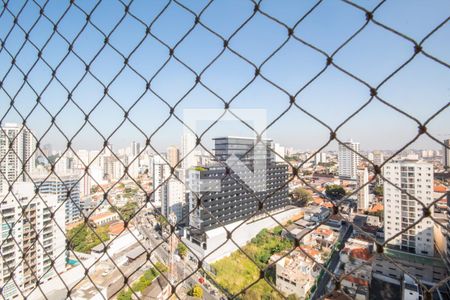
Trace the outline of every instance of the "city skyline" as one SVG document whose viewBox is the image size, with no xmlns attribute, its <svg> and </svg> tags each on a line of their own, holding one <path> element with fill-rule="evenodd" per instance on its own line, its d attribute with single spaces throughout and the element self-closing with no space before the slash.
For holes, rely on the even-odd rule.
<svg viewBox="0 0 450 300">
<path fill-rule="evenodd" d="M 294 94 L 325 67 L 326 56 L 291 38 L 261 69 L 261 74 L 288 92 L 287 94 L 258 76 L 241 94 L 237 93 L 254 77 L 254 67 L 227 49 L 201 77 L 202 83 L 194 86 L 196 75 L 169 54 L 167 48 L 152 37 L 147 37 L 138 51 L 134 52 L 129 61 L 130 65 L 148 81 L 167 58 L 171 60 L 151 83 L 153 92 L 146 91 L 146 81 L 127 66 L 116 80 L 109 88 L 107 96 L 89 116 L 90 122 L 107 138 L 123 120 L 124 112 L 139 100 L 127 115 L 148 137 L 170 116 L 170 108 L 162 100 L 173 106 L 183 98 L 173 112 L 182 119 L 183 109 L 202 108 L 224 108 L 224 103 L 207 89 L 205 85 L 227 102 L 236 96 L 229 109 L 252 108 L 267 109 L 269 122 L 274 120 L 290 106 L 289 94 Z M 15 29 L 4 42 L 4 48 L 19 57 L 27 55 L 31 58 L 12 69 L 4 80 L 0 93 L 7 99 L 14 97 L 15 110 L 7 110 L 8 101 L 1 101 L 0 109 L 6 112 L 0 122 L 22 122 L 17 110 L 25 116 L 33 107 L 38 93 L 41 102 L 27 119 L 27 123 L 40 137 L 51 125 L 51 117 L 44 108 L 54 115 L 64 106 L 54 121 L 69 138 L 84 124 L 85 116 L 72 101 L 66 103 L 69 93 L 78 106 L 88 113 L 103 96 L 104 88 L 93 76 L 97 76 L 105 85 L 121 70 L 124 58 L 108 44 L 94 61 L 85 77 L 85 65 L 103 45 L 102 33 L 89 24 L 73 46 L 73 50 L 81 59 L 71 52 L 59 68 L 57 74 L 59 81 L 51 80 L 51 71 L 46 62 L 54 68 L 67 53 L 67 43 L 58 35 L 53 36 L 42 52 L 42 60 L 38 60 L 28 75 L 24 88 L 19 88 L 23 78 L 22 72 L 30 69 L 37 50 L 28 44 L 21 50 L 24 34 Z M 419 55 L 409 64 L 378 90 L 379 97 L 423 122 L 448 103 L 450 78 L 444 66 L 430 63 L 427 57 Z M 333 61 L 339 66 L 375 87 L 414 53 L 414 44 L 370 24 L 367 28 L 336 54 Z M 299 106 L 320 119 L 334 129 L 370 99 L 370 89 L 331 65 L 326 71 L 300 93 L 296 101 Z M 417 123 L 375 99 L 338 131 L 338 137 L 344 140 L 353 138 L 369 149 L 397 148 L 412 139 L 417 133 Z M 364 13 L 355 8 L 338 2 L 326 1 L 319 6 L 316 14 L 306 20 L 293 32 L 329 55 L 364 23 Z M 383 5 L 375 16 L 380 21 L 419 40 L 440 22 L 450 7 L 447 1 L 436 1 L 433 6 L 418 2 L 411 3 L 405 8 L 399 1 Z M 244 30 L 239 31 L 230 41 L 230 47 L 257 65 L 261 63 L 285 41 L 286 28 L 257 14 Z M 269 130 L 268 135 L 283 145 L 290 143 L 295 148 L 318 148 L 328 140 L 330 131 L 293 106 Z M 175 50 L 176 56 L 198 73 L 222 50 L 222 40 L 199 25 Z M 240 1 L 228 2 L 218 1 L 208 7 L 200 20 L 224 37 L 229 37 L 240 22 L 253 13 L 253 3 Z M 176 4 L 170 4 L 166 14 L 155 22 L 152 33 L 171 46 L 187 32 L 194 20 L 192 16 Z M 111 36 L 110 42 L 120 53 L 131 54 L 131 46 L 144 38 L 145 26 L 128 16 Z M 283 11 L 272 1 L 263 1 L 260 8 L 277 17 L 290 26 L 314 4 L 306 2 L 288 2 Z M 172 117 L 152 140 L 157 147 L 165 148 L 171 144 L 177 144 L 182 131 L 180 123 Z M 91 21 L 107 33 L 124 13 L 120 3 L 113 3 L 106 16 L 96 9 Z M 84 13 L 78 8 L 72 8 L 57 29 L 72 40 Z M 71 144 L 80 148 L 98 148 L 97 143 L 101 137 L 88 123 Z M 124 140 L 137 140 L 144 136 L 127 120 L 109 141 L 114 145 Z M 449 117 L 448 109 L 440 113 L 428 126 L 428 132 L 440 140 L 449 134 L 445 124 Z M 50 21 L 40 21 L 28 38 L 40 47 L 51 32 Z M 166 4 L 162 1 L 152 6 L 139 2 L 130 5 L 130 11 L 141 17 L 141 11 L 146 10 L 144 21 L 155 15 Z M 446 61 L 446 46 L 436 38 L 427 40 L 422 47 Z M 52 2 L 44 9 L 53 22 L 66 9 L 66 4 Z M 51 142 L 62 147 L 67 142 L 53 125 L 43 143 Z M 39 15 L 32 9 L 24 11 L 18 21 L 27 29 Z M 423 136 L 412 146 L 418 148 L 440 148 L 433 140 Z M 184 4 L 196 11 L 207 5 L 205 1 Z M 443 37 L 448 34 L 448 25 L 437 30 L 436 36 Z M 172 18 L 176 18 L 184 25 L 180 27 L 169 26 Z M 21 8 L 18 2 L 10 4 L 9 9 L 14 12 Z M 79 7 L 88 11 L 94 7 L 82 2 Z M 363 4 L 369 9 L 376 7 L 375 2 Z M 1 59 L 6 62 L 10 57 L 4 51 Z M 291 135 L 294 131 L 297 138 L 294 142 Z M 223 16 L 232 11 L 232 18 Z M 0 37 L 9 29 L 5 26 Z M 71 92 L 82 77 L 80 85 Z M 315 24 L 316 19 L 326 20 Z"/>
</svg>

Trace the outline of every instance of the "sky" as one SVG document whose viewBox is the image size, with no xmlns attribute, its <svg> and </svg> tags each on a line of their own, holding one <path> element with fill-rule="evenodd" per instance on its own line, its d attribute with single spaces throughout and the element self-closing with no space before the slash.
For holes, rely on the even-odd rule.
<svg viewBox="0 0 450 300">
<path fill-rule="evenodd" d="M 327 59 L 324 55 L 288 36 L 287 29 L 259 12 L 239 30 L 235 31 L 253 14 L 254 4 L 249 0 L 215 0 L 205 8 L 207 1 L 178 1 L 197 15 L 204 9 L 200 19 L 209 29 L 229 40 L 229 47 L 260 68 L 260 73 L 285 91 L 277 88 L 259 76 L 254 81 L 255 68 L 227 48 L 224 52 L 223 41 L 198 23 L 180 43 L 181 38 L 195 25 L 195 16 L 174 1 L 136 0 L 129 5 L 129 15 L 119 1 L 104 0 L 94 9 L 96 1 L 78 0 L 72 6 L 66 1 L 50 1 L 44 8 L 45 17 L 39 17 L 40 7 L 30 0 L 21 11 L 24 1 L 10 1 L 7 11 L 0 3 L 0 38 L 4 45 L 0 52 L 0 122 L 20 122 L 31 112 L 26 123 L 44 143 L 51 143 L 55 148 L 64 147 L 66 139 L 55 126 L 51 126 L 51 115 L 56 115 L 56 124 L 68 139 L 75 135 L 72 144 L 75 149 L 99 149 L 104 144 L 99 132 L 117 148 L 127 145 L 133 140 L 142 141 L 149 135 L 154 148 L 162 149 L 172 144 L 180 144 L 183 129 L 180 122 L 170 114 L 170 108 L 162 100 L 173 106 L 178 103 L 174 112 L 179 118 L 183 118 L 183 109 L 197 109 L 199 118 L 198 134 L 212 124 L 204 120 L 208 109 L 224 109 L 223 101 L 233 100 L 230 105 L 231 110 L 248 109 L 248 119 L 252 118 L 251 110 L 265 110 L 268 124 L 277 120 L 268 130 L 266 135 L 283 145 L 300 149 L 316 149 L 328 141 L 330 130 L 294 106 L 290 108 L 289 95 L 298 94 L 295 103 L 334 130 L 371 98 L 369 88 L 332 66 L 305 88 L 306 84 L 324 68 Z M 428 126 L 428 131 L 438 139 L 450 138 L 450 69 L 420 54 L 403 69 L 379 88 L 378 95 L 387 102 L 423 122 L 443 107 L 447 106 Z M 414 51 L 414 44 L 372 23 L 334 55 L 333 61 L 342 68 L 373 86 L 377 86 L 390 74 L 410 58 Z M 336 135 L 343 140 L 352 139 L 361 143 L 361 149 L 398 149 L 417 134 L 417 123 L 375 99 L 355 116 L 339 128 Z M 294 35 L 330 55 L 365 23 L 365 13 L 341 1 L 325 0 L 295 28 Z M 373 14 L 376 21 L 419 41 L 447 18 L 450 7 L 450 1 L 422 1 L 399 0 L 386 2 Z M 262 0 L 260 10 L 292 27 L 318 2 L 312 1 Z M 450 64 L 450 23 L 448 21 L 423 44 L 424 51 Z M 226 121 L 216 125 L 205 135 L 205 139 L 223 135 L 248 135 L 252 133 L 240 121 Z M 418 149 L 443 147 L 424 136 L 410 147 Z M 369 10 L 377 5 L 378 1 L 353 1 Z M 134 19 L 130 13 L 151 27 L 151 31 L 159 40 L 145 34 L 146 27 Z M 91 113 L 89 119 L 98 132 L 89 123 L 82 128 L 86 118 L 79 108 Z M 23 31 L 12 22 L 20 10 L 17 22 L 25 31 L 30 31 L 27 42 Z M 195 83 L 196 76 L 193 72 L 203 72 L 200 80 L 208 89 Z M 124 120 L 124 112 L 117 104 L 129 112 L 132 123 Z M 161 42 L 175 48 L 175 59 Z M 10 108 L 10 97 L 14 98 L 14 105 L 23 117 Z M 104 93 L 104 84 L 109 86 L 108 95 L 97 105 Z M 87 12 L 94 10 L 88 24 L 82 9 Z M 51 71 L 47 64 L 56 69 L 56 79 L 51 79 Z M 68 45 L 61 35 L 73 44 L 73 52 L 68 52 Z M 66 102 L 69 90 L 76 103 Z M 58 24 L 58 33 L 53 34 L 52 22 Z M 90 73 L 86 74 L 85 62 L 91 62 Z M 146 81 L 151 80 L 152 93 L 146 89 Z M 109 35 L 109 44 L 104 47 L 104 34 Z M 130 55 L 129 66 L 124 66 L 124 58 Z M 15 65 L 11 68 L 11 55 L 16 56 Z M 36 105 L 36 93 L 40 95 L 41 105 Z M 41 60 L 34 45 L 42 50 Z M 21 71 L 28 74 L 26 85 Z M 154 21 L 166 4 L 168 8 Z M 286 41 L 285 45 L 271 56 Z M 41 5 L 46 1 L 35 1 Z"/>
</svg>

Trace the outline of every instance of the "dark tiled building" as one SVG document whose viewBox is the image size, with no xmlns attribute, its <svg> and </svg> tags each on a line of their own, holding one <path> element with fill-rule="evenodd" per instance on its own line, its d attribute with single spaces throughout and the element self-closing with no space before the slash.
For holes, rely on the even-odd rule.
<svg viewBox="0 0 450 300">
<path fill-rule="evenodd" d="M 190 216 L 188 237 L 198 244 L 202 243 L 204 232 L 221 226 L 248 219 L 254 215 L 264 214 L 264 211 L 258 212 L 262 207 L 269 212 L 283 209 L 288 203 L 288 164 L 274 163 L 274 156 L 269 148 L 272 144 L 272 140 L 264 140 L 264 146 L 254 146 L 256 139 L 246 138 L 225 137 L 215 139 L 215 152 L 217 164 L 208 168 L 197 168 L 189 172 L 189 183 L 192 190 L 189 195 L 189 203 L 191 211 L 197 204 L 197 198 L 201 199 L 202 207 L 193 211 Z M 233 166 L 228 167 L 227 161 L 233 154 L 246 166 L 242 170 Z"/>
</svg>

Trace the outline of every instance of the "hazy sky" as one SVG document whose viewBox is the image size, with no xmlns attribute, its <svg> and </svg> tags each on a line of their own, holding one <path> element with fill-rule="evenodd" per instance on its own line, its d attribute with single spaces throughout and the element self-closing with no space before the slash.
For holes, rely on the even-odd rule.
<svg viewBox="0 0 450 300">
<path fill-rule="evenodd" d="M 266 109 L 269 124 L 289 107 L 289 96 L 259 77 L 241 93 L 236 95 L 254 76 L 254 68 L 227 49 L 203 74 L 200 80 L 217 95 L 199 85 L 195 86 L 195 75 L 174 58 L 169 58 L 169 50 L 150 35 L 134 50 L 145 36 L 145 27 L 130 16 L 126 16 L 111 35 L 107 46 L 97 56 L 105 37 L 91 24 L 86 25 L 86 15 L 73 5 L 58 24 L 58 31 L 69 41 L 76 39 L 72 49 L 87 63 L 95 57 L 87 76 L 84 63 L 71 52 L 57 70 L 57 80 L 50 81 L 51 71 L 43 60 L 55 68 L 68 52 L 68 44 L 57 34 L 52 35 L 53 25 L 42 16 L 30 32 L 29 39 L 39 48 L 44 47 L 41 60 L 37 61 L 37 51 L 29 41 L 24 44 L 25 36 L 17 25 L 11 32 L 14 17 L 0 4 L 0 38 L 5 44 L 0 51 L 0 79 L 4 83 L 0 91 L 0 113 L 2 122 L 21 121 L 17 113 L 9 109 L 10 97 L 15 97 L 15 106 L 25 118 L 36 103 L 36 96 L 31 87 L 41 96 L 41 101 L 51 114 L 57 113 L 67 100 L 67 90 L 73 90 L 73 98 L 84 111 L 89 112 L 103 95 L 104 88 L 94 77 L 108 85 L 124 65 L 124 59 L 117 51 L 126 56 L 133 52 L 128 62 L 143 78 L 127 67 L 109 87 L 109 95 L 126 110 L 140 99 L 129 113 L 130 118 L 147 135 L 152 134 L 169 115 L 169 107 L 150 91 L 144 94 L 146 83 L 168 59 L 167 65 L 152 81 L 152 89 L 171 106 L 184 97 L 174 111 L 181 119 L 184 109 L 223 108 L 223 104 L 216 95 L 227 101 L 234 98 L 230 108 Z M 379 89 L 379 96 L 423 122 L 450 101 L 450 69 L 420 54 L 413 61 Z M 376 87 L 387 76 L 412 56 L 414 44 L 370 22 L 361 33 L 335 55 L 334 63 Z M 369 99 L 370 95 L 367 87 L 332 66 L 296 97 L 299 105 L 334 129 Z M 362 149 L 397 149 L 414 137 L 417 131 L 416 123 L 374 99 L 368 106 L 338 131 L 339 138 L 359 140 Z M 296 27 L 294 34 L 330 55 L 365 22 L 364 12 L 340 1 L 325 0 Z M 291 38 L 260 70 L 263 75 L 291 94 L 295 94 L 325 66 L 327 57 Z M 397 0 L 384 3 L 373 16 L 376 20 L 418 41 L 449 17 L 450 1 L 425 1 Z M 287 29 L 259 13 L 254 16 L 230 41 L 230 47 L 258 66 L 287 39 Z M 293 106 L 268 132 L 268 136 L 284 145 L 305 149 L 317 148 L 328 140 L 329 130 Z M 223 41 L 198 24 L 175 49 L 175 55 L 197 73 L 201 71 L 223 50 Z M 253 2 L 241 0 L 223 0 L 214 2 L 203 12 L 200 21 L 227 39 L 253 12 Z M 172 2 L 152 27 L 152 33 L 172 48 L 194 24 L 195 17 L 177 4 Z M 317 1 L 263 0 L 260 6 L 263 11 L 290 26 L 294 25 Z M 90 120 L 105 137 L 109 136 L 122 121 L 124 113 L 109 96 L 91 113 Z M 91 22 L 107 35 L 125 14 L 123 6 L 119 1 L 103 0 L 91 15 Z M 450 21 L 423 44 L 425 51 L 450 64 Z M 84 114 L 70 101 L 56 118 L 56 124 L 71 138 L 84 123 Z M 152 137 L 152 144 L 161 150 L 170 144 L 180 144 L 182 125 L 173 117 Z M 130 12 L 147 24 L 151 23 L 168 1 L 136 0 L 130 6 Z M 104 142 L 88 123 L 73 141 L 75 148 L 99 149 Z M 118 147 L 145 138 L 128 120 L 109 140 Z M 39 104 L 28 119 L 29 126 L 40 137 L 50 125 L 51 117 Z M 450 133 L 450 107 L 429 124 L 429 131 L 440 139 L 448 138 Z M 30 0 L 16 20 L 27 32 L 39 17 L 39 7 Z M 250 132 L 242 124 L 226 122 L 211 131 L 206 138 L 224 134 L 246 135 Z M 68 7 L 70 1 L 50 1 L 43 11 L 55 23 Z M 63 137 L 54 126 L 43 139 L 43 143 L 52 143 L 56 149 L 65 144 Z M 208 1 L 179 1 L 197 13 L 204 8 Z M 442 148 L 437 143 L 422 137 L 412 148 Z M 10 1 L 8 7 L 16 16 L 25 1 Z M 74 1 L 88 13 L 94 8 L 95 1 Z M 17 66 L 26 73 L 34 64 L 26 85 L 16 94 L 25 81 Z M 378 1 L 354 1 L 371 10 Z M 11 55 L 16 56 L 17 67 L 11 68 Z M 198 128 L 205 128 L 210 124 L 205 123 Z"/>
</svg>

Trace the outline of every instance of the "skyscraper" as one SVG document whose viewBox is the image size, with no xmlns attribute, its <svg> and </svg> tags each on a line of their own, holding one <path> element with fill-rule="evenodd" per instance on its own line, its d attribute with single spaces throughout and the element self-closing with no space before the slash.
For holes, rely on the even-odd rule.
<svg viewBox="0 0 450 300">
<path fill-rule="evenodd" d="M 80 185 L 79 180 L 80 176 L 73 174 L 53 174 L 49 176 L 47 175 L 33 176 L 33 180 L 42 195 L 56 195 L 59 204 L 64 203 L 65 217 L 65 223 L 69 224 L 79 220 L 81 216 L 80 205 Z"/>
<path fill-rule="evenodd" d="M 262 205 L 258 200 L 263 200 L 264 209 L 268 212 L 281 211 L 288 203 L 288 188 L 285 183 L 288 179 L 287 164 L 275 163 L 273 155 L 270 155 L 265 146 L 255 153 L 251 153 L 256 140 L 251 138 L 224 137 L 215 139 L 215 157 L 218 162 L 214 165 L 205 168 L 190 170 L 188 179 L 191 189 L 189 196 L 189 211 L 193 210 L 189 216 L 189 222 L 188 239 L 198 245 L 202 245 L 203 249 L 207 249 L 208 239 L 208 231 L 252 217 L 256 218 L 265 216 L 263 212 L 258 213 L 258 209 Z M 227 175 L 227 168 L 222 165 L 232 156 L 238 157 L 240 161 L 250 168 L 243 172 L 231 166 L 230 175 Z M 248 189 L 254 181 L 265 187 L 261 190 L 252 188 L 252 190 Z M 197 197 L 202 199 L 203 206 L 197 209 Z M 215 186 L 210 181 L 215 179 L 220 181 L 220 186 Z M 264 165 L 264 169 L 256 168 L 257 164 Z M 271 140 L 266 140 L 265 144 L 273 145 Z M 266 156 L 263 151 L 268 152 Z"/>
<path fill-rule="evenodd" d="M 164 195 L 164 190 L 165 188 L 164 183 L 170 175 L 170 167 L 164 159 L 164 158 L 159 155 L 153 157 L 153 185 L 154 191 L 153 196 L 153 200 L 156 206 L 160 206 L 162 203 Z"/>
<path fill-rule="evenodd" d="M 182 168 L 185 170 L 197 165 L 196 153 L 196 151 L 197 153 L 195 136 L 191 133 L 190 132 L 188 133 L 184 133 L 182 137 L 182 151 L 181 155 L 183 159 L 181 163 Z"/>
<path fill-rule="evenodd" d="M 23 125 L 12 123 L 6 123 L 1 127 L 0 134 L 0 171 L 2 175 L 0 175 L 0 194 L 7 191 L 9 186 L 16 181 L 26 181 L 30 173 L 32 173 L 35 167 L 35 155 L 36 145 L 35 140 L 29 129 Z"/>
<path fill-rule="evenodd" d="M 351 140 L 339 145 L 338 159 L 339 171 L 339 177 L 343 178 L 356 179 L 357 173 L 357 168 L 360 162 L 360 157 L 354 152 L 359 152 L 360 148 L 360 144 Z"/>
<path fill-rule="evenodd" d="M 366 167 L 359 167 L 357 170 L 357 188 L 358 188 L 363 187 L 358 191 L 357 193 L 358 205 L 358 210 L 362 210 L 364 211 L 368 209 L 369 207 L 369 186 L 367 185 L 361 187 L 369 181 L 368 170 Z"/>
<path fill-rule="evenodd" d="M 175 146 L 172 145 L 167 148 L 167 159 L 169 163 L 170 166 L 173 167 L 177 165 L 180 159 L 180 153 L 179 149 Z"/>
<path fill-rule="evenodd" d="M 450 169 L 450 139 L 448 139 L 444 140 L 444 145 L 443 149 L 443 161 L 444 167 L 447 171 L 448 170 Z"/>
<path fill-rule="evenodd" d="M 175 178 L 170 178 L 164 185 L 161 189 L 162 189 L 162 196 L 161 209 L 162 215 L 167 218 L 173 213 L 176 217 L 177 224 L 182 220 L 183 207 L 185 203 L 185 193 L 184 184 Z"/>
<path fill-rule="evenodd" d="M 139 143 L 135 141 L 133 141 L 131 145 L 131 155 L 133 158 L 139 155 L 139 154 L 141 150 L 140 143 Z"/>
<path fill-rule="evenodd" d="M 410 195 L 414 195 L 420 202 L 427 206 L 433 201 L 433 165 L 425 162 L 405 159 L 391 162 L 385 165 L 383 172 L 385 178 L 394 184 L 384 181 L 384 227 L 386 240 L 401 232 L 401 234 L 389 242 L 389 245 L 395 248 L 420 255 L 434 256 L 433 221 L 429 218 L 425 218 L 412 228 L 406 229 L 423 216 L 423 206 L 414 199 L 406 194 L 403 190 L 407 191 Z M 401 187 L 401 191 L 395 186 Z"/>
<path fill-rule="evenodd" d="M 16 299 L 36 288 L 37 280 L 43 282 L 55 277 L 57 272 L 63 272 L 65 268 L 65 242 L 64 209 L 58 209 L 59 205 L 55 195 L 40 195 L 34 193 L 34 185 L 30 182 L 18 182 L 14 184 L 12 192 L 3 199 L 0 206 L 0 224 L 2 224 L 2 231 L 0 237 L 0 282 L 2 299 Z"/>
</svg>

